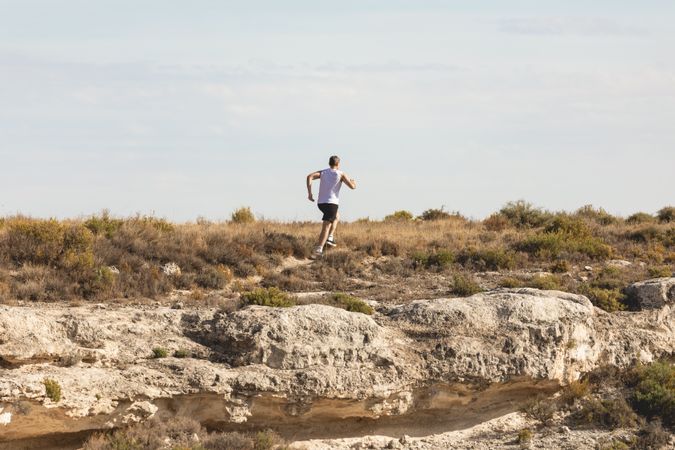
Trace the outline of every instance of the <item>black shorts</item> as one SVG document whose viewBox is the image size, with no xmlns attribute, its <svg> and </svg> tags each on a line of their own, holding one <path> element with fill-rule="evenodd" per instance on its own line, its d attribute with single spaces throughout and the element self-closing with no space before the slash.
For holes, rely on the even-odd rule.
<svg viewBox="0 0 675 450">
<path fill-rule="evenodd" d="M 331 222 L 335 221 L 337 217 L 338 208 L 338 204 L 326 203 L 318 203 L 318 208 L 323 212 L 323 216 L 322 220 L 324 221 Z"/>
</svg>

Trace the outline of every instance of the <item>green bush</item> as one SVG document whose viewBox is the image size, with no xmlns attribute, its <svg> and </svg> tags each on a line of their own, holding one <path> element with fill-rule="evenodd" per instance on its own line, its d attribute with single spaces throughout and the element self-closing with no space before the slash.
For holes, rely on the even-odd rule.
<svg viewBox="0 0 675 450">
<path fill-rule="evenodd" d="M 483 291 L 483 289 L 472 279 L 468 277 L 461 274 L 455 274 L 453 277 L 453 282 L 451 290 L 452 294 L 464 297 L 470 296 Z"/>
<path fill-rule="evenodd" d="M 414 217 L 412 213 L 408 211 L 404 210 L 399 210 L 389 215 L 385 216 L 384 221 L 393 221 L 406 222 L 412 220 L 413 220 Z"/>
<path fill-rule="evenodd" d="M 7 227 L 7 246 L 6 250 L 11 260 L 16 264 L 33 263 L 31 264 L 53 265 L 59 260 L 64 249 L 65 226 L 55 219 L 47 220 L 30 219 L 20 217 L 10 221 Z"/>
<path fill-rule="evenodd" d="M 439 209 L 429 209 L 424 211 L 418 218 L 425 221 L 431 221 L 442 220 L 452 218 L 458 218 L 464 220 L 466 219 L 458 212 L 454 212 L 450 213 L 446 211 L 445 211 L 443 207 Z"/>
<path fill-rule="evenodd" d="M 158 347 L 152 348 L 153 358 L 164 358 L 168 356 L 168 350 L 164 348 Z"/>
<path fill-rule="evenodd" d="M 620 222 L 620 220 L 606 211 L 602 208 L 595 208 L 591 205 L 585 205 L 577 210 L 575 213 L 576 216 L 591 220 L 601 225 L 609 225 L 616 224 Z"/>
<path fill-rule="evenodd" d="M 657 215 L 659 222 L 663 223 L 667 223 L 674 222 L 675 220 L 675 207 L 671 206 L 668 206 L 663 208 L 658 211 Z"/>
<path fill-rule="evenodd" d="M 582 285 L 579 289 L 579 293 L 589 298 L 594 305 L 606 311 L 611 312 L 619 311 L 627 309 L 624 301 L 627 297 L 618 289 L 610 289 L 598 287 L 594 287 L 589 285 Z"/>
<path fill-rule="evenodd" d="M 542 276 L 536 276 L 525 282 L 525 286 L 543 290 L 561 290 L 561 284 L 560 280 L 557 276 L 553 275 L 544 275 Z"/>
<path fill-rule="evenodd" d="M 184 349 L 177 349 L 179 350 L 175 350 L 173 356 L 176 358 L 187 358 L 190 354 L 188 350 Z"/>
<path fill-rule="evenodd" d="M 518 434 L 517 441 L 520 445 L 528 444 L 532 441 L 533 435 L 532 431 L 528 428 L 526 428 L 521 430 Z"/>
<path fill-rule="evenodd" d="M 362 300 L 344 293 L 334 293 L 330 298 L 330 302 L 336 306 L 337 306 L 351 312 L 356 312 L 365 314 L 372 315 L 375 310 Z"/>
<path fill-rule="evenodd" d="M 47 397 L 55 403 L 60 401 L 62 394 L 61 387 L 58 382 L 52 379 L 46 378 L 42 382 L 45 388 L 45 393 Z"/>
<path fill-rule="evenodd" d="M 513 252 L 498 248 L 486 249 L 472 249 L 461 252 L 458 258 L 458 262 L 465 266 L 479 271 L 490 270 L 512 269 L 515 265 L 515 256 Z"/>
<path fill-rule="evenodd" d="M 507 203 L 498 213 L 503 216 L 514 226 L 518 228 L 532 228 L 541 226 L 550 218 L 551 214 L 542 210 L 523 200 Z"/>
<path fill-rule="evenodd" d="M 651 278 L 656 278 L 671 277 L 673 274 L 673 268 L 669 266 L 652 266 L 647 269 L 648 273 Z"/>
<path fill-rule="evenodd" d="M 580 409 L 573 414 L 573 418 L 577 423 L 582 424 L 598 426 L 612 430 L 619 428 L 632 427 L 637 424 L 637 417 L 635 413 L 628 404 L 623 397 L 619 397 L 611 399 L 599 399 L 594 397 L 582 398 Z"/>
<path fill-rule="evenodd" d="M 633 225 L 636 224 L 650 223 L 655 222 L 656 218 L 652 215 L 644 212 L 638 212 L 631 215 L 626 219 L 626 223 Z"/>
<path fill-rule="evenodd" d="M 567 231 L 562 228 L 558 229 L 559 226 L 563 227 L 567 225 L 574 227 L 575 225 L 571 223 L 564 224 L 561 222 L 550 225 L 549 231 L 540 232 L 529 236 L 518 242 L 514 245 L 517 250 L 532 254 L 543 259 L 547 259 L 558 258 L 566 254 L 570 255 L 577 254 L 584 255 L 593 259 L 608 259 L 612 254 L 612 248 L 600 239 L 589 235 L 585 235 L 582 228 L 573 228 Z"/>
<path fill-rule="evenodd" d="M 664 425 L 671 427 L 675 426 L 675 365 L 665 362 L 657 362 L 650 365 L 640 367 L 637 371 L 637 383 L 635 387 L 635 392 L 632 401 L 634 407 L 639 413 L 649 418 L 658 417 L 662 420 Z"/>
<path fill-rule="evenodd" d="M 571 269 L 569 262 L 565 260 L 559 260 L 557 261 L 551 265 L 550 270 L 553 273 L 566 273 L 570 271 Z"/>
<path fill-rule="evenodd" d="M 454 254 L 448 250 L 439 250 L 427 253 L 423 252 L 416 252 L 411 255 L 412 266 L 415 268 L 423 267 L 428 269 L 433 268 L 441 269 L 449 267 L 454 262 L 455 258 Z"/>
<path fill-rule="evenodd" d="M 249 207 L 241 207 L 233 212 L 231 215 L 231 221 L 234 223 L 243 224 L 255 222 L 255 216 Z"/>
<path fill-rule="evenodd" d="M 524 284 L 522 280 L 515 278 L 511 277 L 507 277 L 502 279 L 501 279 L 499 283 L 500 287 L 509 288 L 516 288 L 523 287 Z"/>
<path fill-rule="evenodd" d="M 255 305 L 273 307 L 290 307 L 296 305 L 295 299 L 279 289 L 274 287 L 267 288 L 258 288 L 242 294 L 242 299 L 245 305 Z"/>
<path fill-rule="evenodd" d="M 124 221 L 120 219 L 114 219 L 110 217 L 109 212 L 103 211 L 100 216 L 92 216 L 84 222 L 84 226 L 88 229 L 95 235 L 102 235 L 108 238 L 112 237 L 122 225 Z"/>
</svg>

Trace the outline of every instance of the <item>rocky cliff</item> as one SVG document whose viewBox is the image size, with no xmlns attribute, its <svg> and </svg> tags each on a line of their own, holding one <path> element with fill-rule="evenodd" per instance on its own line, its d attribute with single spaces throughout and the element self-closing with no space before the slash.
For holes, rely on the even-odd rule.
<svg viewBox="0 0 675 450">
<path fill-rule="evenodd" d="M 491 291 L 466 298 L 441 298 L 391 306 L 379 305 L 371 316 L 317 304 L 285 308 L 249 307 L 231 312 L 214 309 L 181 309 L 103 305 L 70 307 L 62 305 L 0 306 L 0 446 L 66 446 L 92 430 L 111 428 L 157 416 L 189 415 L 210 427 L 226 430 L 251 429 L 272 425 L 289 438 L 300 439 L 395 433 L 413 423 L 420 434 L 467 428 L 512 411 L 535 392 L 552 392 L 587 371 L 605 365 L 624 367 L 637 361 L 650 362 L 675 350 L 675 314 L 667 288 L 662 303 L 649 300 L 654 309 L 608 314 L 594 307 L 585 297 L 561 292 L 516 289 Z M 60 396 L 48 395 L 44 380 L 54 380 L 60 388 Z"/>
</svg>

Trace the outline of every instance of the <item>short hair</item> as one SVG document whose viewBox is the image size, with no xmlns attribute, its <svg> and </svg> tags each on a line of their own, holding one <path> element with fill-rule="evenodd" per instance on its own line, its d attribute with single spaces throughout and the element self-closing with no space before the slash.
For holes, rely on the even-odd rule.
<svg viewBox="0 0 675 450">
<path fill-rule="evenodd" d="M 332 168 L 333 167 L 340 163 L 340 159 L 338 156 L 334 155 L 329 158 L 329 164 Z"/>
</svg>

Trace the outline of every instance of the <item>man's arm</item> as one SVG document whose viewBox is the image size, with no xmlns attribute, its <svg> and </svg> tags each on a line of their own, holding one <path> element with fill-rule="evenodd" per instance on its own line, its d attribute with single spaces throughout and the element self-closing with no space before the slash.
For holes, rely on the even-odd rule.
<svg viewBox="0 0 675 450">
<path fill-rule="evenodd" d="M 306 177 L 306 184 L 308 195 L 308 199 L 313 202 L 314 202 L 314 198 L 312 192 L 311 182 L 315 179 L 319 179 L 321 175 L 320 171 L 316 171 L 311 173 Z"/>
<path fill-rule="evenodd" d="M 356 188 L 356 181 L 348 176 L 346 173 L 343 173 L 341 179 L 341 181 L 345 183 L 349 188 L 354 189 Z"/>
</svg>

